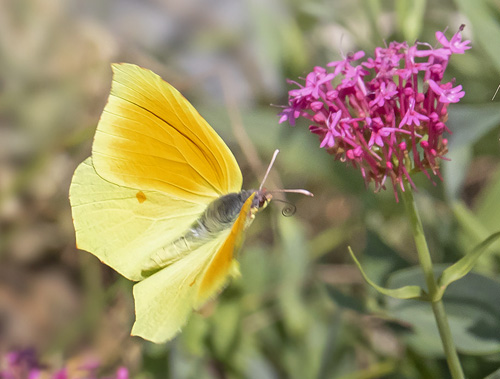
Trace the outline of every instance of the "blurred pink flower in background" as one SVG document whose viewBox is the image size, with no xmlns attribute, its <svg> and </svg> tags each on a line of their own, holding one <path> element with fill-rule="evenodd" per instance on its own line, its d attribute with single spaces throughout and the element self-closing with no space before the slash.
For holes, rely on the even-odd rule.
<svg viewBox="0 0 500 379">
<path fill-rule="evenodd" d="M 0 366 L 0 379 L 75 379 L 79 378 L 92 379 L 129 379 L 129 374 L 127 368 L 123 367 L 119 367 L 114 376 L 100 377 L 96 373 L 99 369 L 99 362 L 93 360 L 88 362 L 77 369 L 77 372 L 63 368 L 54 372 L 39 362 L 34 349 L 24 349 L 26 350 L 13 351 L 8 353 L 4 356 Z"/>
</svg>

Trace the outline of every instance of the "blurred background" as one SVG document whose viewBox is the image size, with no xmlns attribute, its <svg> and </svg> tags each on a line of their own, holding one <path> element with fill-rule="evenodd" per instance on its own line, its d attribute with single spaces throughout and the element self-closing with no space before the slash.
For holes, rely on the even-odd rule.
<svg viewBox="0 0 500 379">
<path fill-rule="evenodd" d="M 442 169 L 444 180 L 431 183 L 424 175 L 415 178 L 419 190 L 416 194 L 434 261 L 450 264 L 500 228 L 500 95 L 491 100 L 500 81 L 500 4 L 498 0 L 389 1 L 214 0 L 1 0 L 0 5 L 0 355 L 32 347 L 48 370 L 96 363 L 100 375 L 112 375 L 118 366 L 126 366 L 132 378 L 448 378 L 447 368 L 428 304 L 388 300 L 367 287 L 346 251 L 350 245 L 373 280 L 382 285 L 405 283 L 418 272 L 414 247 L 402 204 L 396 203 L 391 189 L 377 194 L 365 189 L 361 176 L 319 149 L 319 140 L 308 132 L 306 124 L 278 125 L 279 105 L 287 104 L 288 78 L 304 77 L 311 69 L 363 48 L 370 57 L 375 47 L 394 40 L 435 42 L 434 32 L 447 30 L 448 39 L 465 23 L 464 38 L 472 40 L 472 49 L 452 59 L 446 74 L 464 86 L 466 96 L 449 110 L 450 159 Z M 151 69 L 178 88 L 193 104 L 231 147 L 243 171 L 245 188 L 257 187 L 274 149 L 281 149 L 269 186 L 312 190 L 316 197 L 288 196 L 298 209 L 293 217 L 282 217 L 280 203 L 273 203 L 252 225 L 240 257 L 242 277 L 233 281 L 219 298 L 194 315 L 177 339 L 160 346 L 129 335 L 134 316 L 131 284 L 90 254 L 76 250 L 67 190 L 74 170 L 90 153 L 93 135 L 110 89 L 112 62 L 130 62 Z M 465 371 L 468 378 L 483 378 L 500 367 L 500 243 L 495 244 L 481 259 L 473 273 L 450 287 L 444 300 Z"/>
</svg>

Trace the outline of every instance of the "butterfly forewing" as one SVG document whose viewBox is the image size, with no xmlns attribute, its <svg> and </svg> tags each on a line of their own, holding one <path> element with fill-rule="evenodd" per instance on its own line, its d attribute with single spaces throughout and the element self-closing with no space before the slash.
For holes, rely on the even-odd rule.
<svg viewBox="0 0 500 379">
<path fill-rule="evenodd" d="M 221 195 L 241 190 L 242 179 L 240 170 L 232 153 L 217 134 L 182 95 L 177 90 L 151 71 L 129 64 L 114 64 L 113 69 L 114 74 L 111 93 L 97 129 L 92 152 L 93 162 L 97 172 L 105 179 L 120 185 L 147 190 L 157 190 L 189 201 L 206 203 Z"/>
</svg>

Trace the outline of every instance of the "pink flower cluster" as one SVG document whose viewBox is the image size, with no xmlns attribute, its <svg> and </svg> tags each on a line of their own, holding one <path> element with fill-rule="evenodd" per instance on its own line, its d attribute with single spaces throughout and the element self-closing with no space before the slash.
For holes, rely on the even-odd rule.
<svg viewBox="0 0 500 379">
<path fill-rule="evenodd" d="M 449 41 L 442 32 L 436 32 L 436 38 L 441 47 L 433 48 L 430 44 L 418 42 L 410 47 L 407 43 L 392 42 L 386 47 L 376 47 L 374 56 L 356 64 L 366 54 L 362 51 L 349 55 L 345 59 L 328 63 L 330 70 L 317 66 L 306 76 L 304 85 L 292 81 L 298 88 L 289 91 L 289 104 L 280 114 L 280 123 L 287 121 L 293 126 L 298 118 L 306 118 L 312 122 L 309 129 L 320 138 L 320 147 L 325 149 L 337 159 L 347 162 L 360 169 L 366 184 L 374 182 L 376 191 L 385 188 L 387 178 L 391 179 L 396 198 L 398 186 L 402 189 L 404 179 L 414 185 L 409 175 L 422 171 L 430 178 L 429 170 L 440 178 L 439 161 L 447 152 L 447 139 L 443 138 L 443 132 L 451 133 L 446 126 L 448 105 L 459 101 L 465 95 L 461 85 L 455 86 L 453 81 L 443 83 L 443 75 L 452 54 L 461 54 L 470 47 L 470 41 L 462 41 L 461 33 L 463 25 Z"/>
</svg>

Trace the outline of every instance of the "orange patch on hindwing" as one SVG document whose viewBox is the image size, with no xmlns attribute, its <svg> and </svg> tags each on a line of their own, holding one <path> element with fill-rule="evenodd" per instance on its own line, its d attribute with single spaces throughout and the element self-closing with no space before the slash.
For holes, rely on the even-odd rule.
<svg viewBox="0 0 500 379">
<path fill-rule="evenodd" d="M 143 203 L 147 199 L 145 194 L 141 191 L 140 191 L 136 193 L 136 197 L 139 202 L 139 203 Z"/>
</svg>

